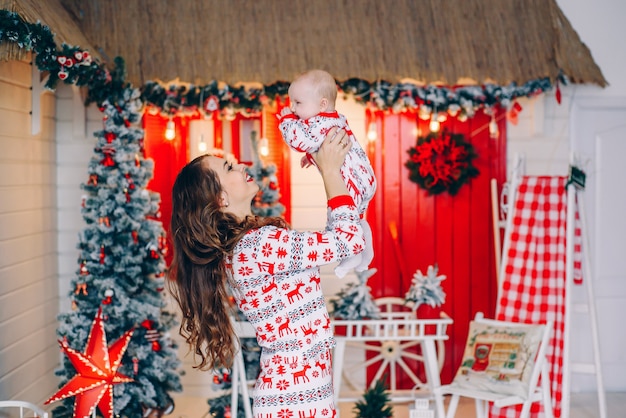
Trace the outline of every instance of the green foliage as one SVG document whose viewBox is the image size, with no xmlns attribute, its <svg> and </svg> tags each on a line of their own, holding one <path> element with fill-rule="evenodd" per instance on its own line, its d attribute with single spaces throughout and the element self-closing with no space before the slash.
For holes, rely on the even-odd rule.
<svg viewBox="0 0 626 418">
<path fill-rule="evenodd" d="M 390 397 L 382 380 L 377 380 L 374 386 L 365 391 L 362 400 L 357 401 L 353 409 L 356 414 L 356 418 L 389 418 L 393 416 L 393 408 L 389 405 Z"/>
</svg>

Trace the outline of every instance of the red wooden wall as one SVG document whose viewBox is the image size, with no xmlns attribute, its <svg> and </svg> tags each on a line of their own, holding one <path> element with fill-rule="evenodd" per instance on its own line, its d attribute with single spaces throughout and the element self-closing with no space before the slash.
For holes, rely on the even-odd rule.
<svg viewBox="0 0 626 418">
<path fill-rule="evenodd" d="M 430 197 L 408 178 L 408 169 L 403 166 L 408 157 L 407 150 L 416 143 L 415 128 L 418 123 L 423 136 L 428 133 L 428 121 L 420 120 L 415 113 L 387 114 L 380 112 L 368 112 L 367 122 L 376 121 L 378 139 L 368 147 L 378 181 L 378 190 L 366 216 L 372 227 L 375 252 L 373 266 L 379 270 L 368 282 L 374 297 L 393 296 L 403 297 L 409 288 L 413 273 L 419 268 L 425 274 L 429 265 L 439 265 L 439 273 L 448 276 L 442 283 L 447 296 L 443 309 L 454 321 L 448 332 L 450 340 L 446 342 L 446 359 L 442 377 L 444 383 L 451 381 L 461 359 L 469 322 L 477 311 L 482 311 L 489 317 L 495 312 L 496 280 L 490 193 L 490 178 L 496 178 L 500 186 L 506 177 L 506 127 L 503 110 L 496 115 L 500 132 L 496 138 L 490 138 L 488 126 L 490 118 L 481 111 L 463 123 L 452 117 L 442 124 L 441 128 L 465 135 L 465 140 L 473 145 L 478 155 L 474 163 L 481 173 L 452 196 L 446 193 Z M 406 272 L 400 271 L 389 226 L 390 222 L 396 222 L 401 255 L 406 266 Z"/>
</svg>

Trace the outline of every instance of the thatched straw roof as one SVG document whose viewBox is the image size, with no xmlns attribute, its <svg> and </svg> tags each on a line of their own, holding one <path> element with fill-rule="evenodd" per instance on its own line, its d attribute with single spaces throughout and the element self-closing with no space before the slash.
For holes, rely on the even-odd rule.
<svg viewBox="0 0 626 418">
<path fill-rule="evenodd" d="M 548 77 L 554 81 L 561 71 L 574 83 L 591 83 L 604 86 L 606 81 L 587 48 L 553 0 L 205 0 L 171 1 L 167 0 L 58 0 L 76 19 L 87 39 L 109 59 L 120 56 L 126 60 L 129 81 L 138 86 L 152 80 L 170 81 L 174 79 L 197 84 L 218 80 L 232 84 L 240 82 L 259 82 L 264 84 L 291 80 L 295 74 L 310 68 L 325 68 L 338 79 L 359 78 L 370 81 L 381 80 L 396 82 L 409 79 L 421 83 L 440 83 L 451 85 L 491 82 L 504 85 Z M 52 26 L 57 35 L 65 25 Z M 21 4 L 35 1 L 20 0 Z"/>
<path fill-rule="evenodd" d="M 39 22 L 52 30 L 55 35 L 54 39 L 58 47 L 65 43 L 72 45 L 79 45 L 84 49 L 90 50 L 95 58 L 100 59 L 99 55 L 96 50 L 89 42 L 77 24 L 75 19 L 71 16 L 58 0 L 0 0 L 0 9 L 18 13 L 26 22 L 33 23 Z M 4 42 L 0 44 L 0 60 L 10 60 L 21 59 L 29 52 L 13 42 Z"/>
</svg>

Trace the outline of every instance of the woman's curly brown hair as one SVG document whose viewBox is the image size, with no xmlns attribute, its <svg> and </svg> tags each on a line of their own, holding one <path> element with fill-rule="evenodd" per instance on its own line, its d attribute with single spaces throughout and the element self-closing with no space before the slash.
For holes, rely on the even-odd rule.
<svg viewBox="0 0 626 418">
<path fill-rule="evenodd" d="M 177 176 L 172 193 L 172 215 L 170 227 L 173 244 L 173 259 L 170 269 L 169 289 L 181 308 L 182 318 L 179 332 L 201 360 L 195 367 L 203 370 L 223 366 L 230 367 L 235 353 L 235 335 L 230 319 L 231 312 L 229 287 L 235 289 L 227 263 L 237 243 L 249 230 L 267 225 L 287 227 L 283 218 L 262 218 L 249 216 L 242 220 L 230 213 L 221 210 L 219 198 L 223 189 L 215 172 L 204 162 L 207 155 L 198 157 L 184 167 Z"/>
</svg>

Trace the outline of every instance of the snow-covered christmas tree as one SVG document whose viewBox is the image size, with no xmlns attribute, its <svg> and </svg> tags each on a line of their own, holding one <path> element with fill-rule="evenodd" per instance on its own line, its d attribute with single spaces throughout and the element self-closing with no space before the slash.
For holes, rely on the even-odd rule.
<svg viewBox="0 0 626 418">
<path fill-rule="evenodd" d="M 86 353 L 94 347 L 88 339 L 94 318 L 100 307 L 107 341 L 115 341 L 127 331 L 134 330 L 116 372 L 129 377 L 133 381 L 119 384 L 113 379 L 113 412 L 116 417 L 149 417 L 160 416 L 173 408 L 172 392 L 182 391 L 176 347 L 167 332 L 175 325 L 174 315 L 166 311 L 164 295 L 166 239 L 159 212 L 159 195 L 145 189 L 153 171 L 153 161 L 143 157 L 143 130 L 133 125 L 140 120 L 139 91 L 126 86 L 119 95 L 102 103 L 104 129 L 95 133 L 96 143 L 93 155 L 89 164 L 86 182 L 81 185 L 85 192 L 82 203 L 82 215 L 86 224 L 79 237 L 78 269 L 71 283 L 70 297 L 73 309 L 59 315 L 58 337 L 76 352 Z M 77 396 L 68 396 L 53 410 L 56 418 L 75 416 L 75 398 L 87 403 L 88 395 L 74 386 L 73 393 Z M 56 372 L 61 378 L 60 388 L 80 373 L 65 355 L 61 368 Z M 105 355 L 107 368 L 116 368 Z M 102 411 L 103 405 L 99 398 L 93 398 L 93 406 L 97 401 Z"/>
<path fill-rule="evenodd" d="M 330 300 L 331 307 L 331 314 L 338 319 L 349 320 L 372 319 L 380 319 L 380 310 L 373 300 L 370 287 L 367 284 L 367 280 L 378 270 L 375 268 L 371 268 L 362 272 L 356 272 L 358 281 L 349 283 L 337 294 L 335 298 Z"/>
<path fill-rule="evenodd" d="M 438 275 L 438 265 L 430 265 L 425 276 L 419 269 L 414 273 L 410 287 L 405 296 L 406 303 L 416 309 L 422 304 L 428 305 L 434 308 L 442 305 L 445 301 L 445 293 L 441 286 L 441 282 L 447 277 L 444 275 Z"/>
<path fill-rule="evenodd" d="M 256 131 L 251 131 L 251 145 L 253 161 L 253 165 L 248 168 L 248 172 L 258 184 L 260 189 L 252 205 L 252 212 L 256 215 L 267 217 L 268 216 L 280 216 L 285 212 L 285 207 L 279 201 L 280 195 L 280 191 L 276 174 L 277 167 L 273 164 L 265 164 L 260 157 L 258 140 Z"/>
</svg>

